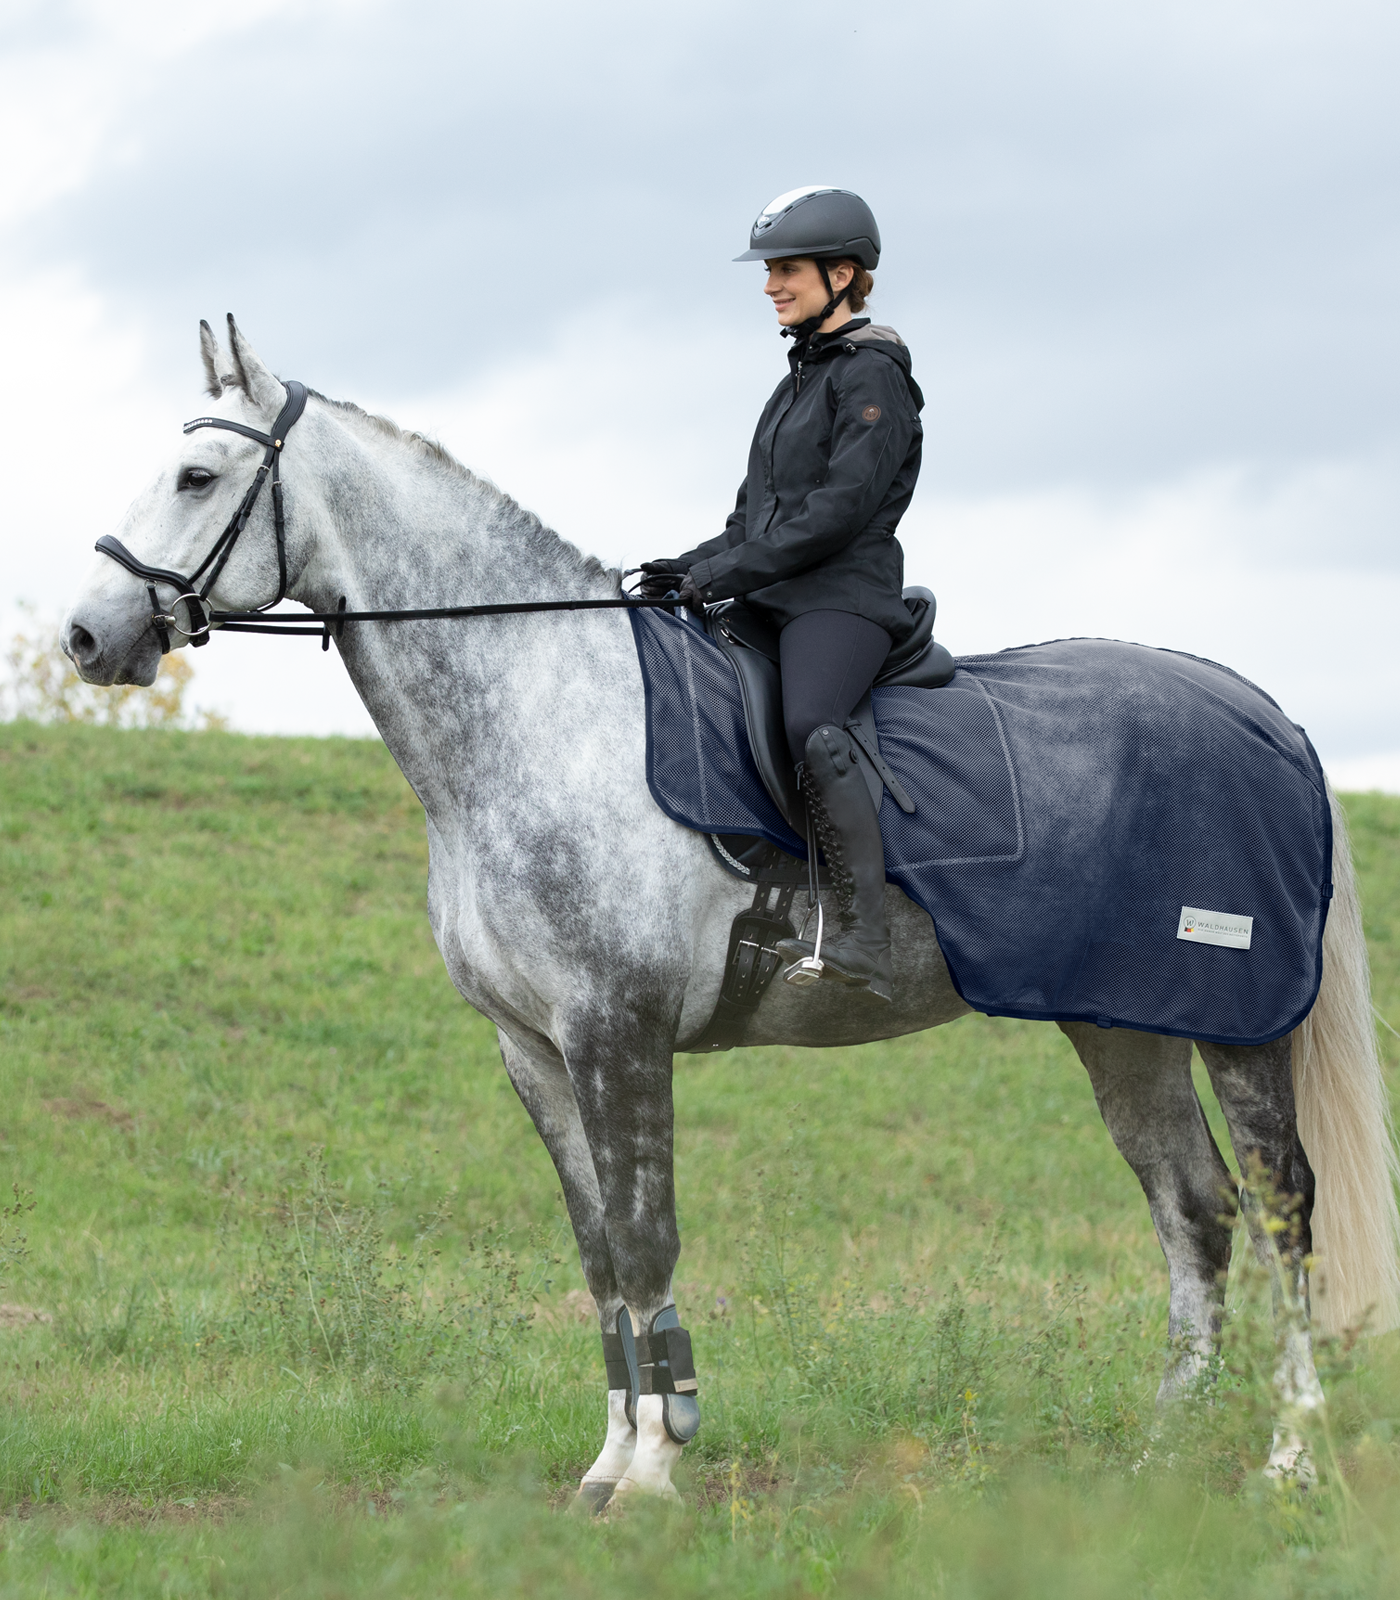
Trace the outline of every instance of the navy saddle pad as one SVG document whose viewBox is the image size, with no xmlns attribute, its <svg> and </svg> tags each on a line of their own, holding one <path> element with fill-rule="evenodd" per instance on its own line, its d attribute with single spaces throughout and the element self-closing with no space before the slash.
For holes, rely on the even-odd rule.
<svg viewBox="0 0 1400 1600">
<path fill-rule="evenodd" d="M 882 754 L 917 805 L 906 815 L 885 795 L 880 814 L 888 877 L 931 916 L 953 981 L 967 1004 L 990 1015 L 1080 1021 L 1234 1044 L 1259 1044 L 1288 1033 L 1311 1009 L 1321 978 L 1321 940 L 1331 889 L 1331 824 L 1321 767 L 1309 741 L 1268 696 L 1230 670 L 1187 655 L 1114 641 L 1077 638 L 959 659 L 953 680 L 939 689 L 877 688 L 874 707 Z M 770 800 L 751 758 L 738 680 L 724 654 L 693 624 L 657 609 L 630 612 L 645 686 L 648 784 L 666 815 L 694 831 L 756 835 L 801 858 L 806 850 Z"/>
</svg>

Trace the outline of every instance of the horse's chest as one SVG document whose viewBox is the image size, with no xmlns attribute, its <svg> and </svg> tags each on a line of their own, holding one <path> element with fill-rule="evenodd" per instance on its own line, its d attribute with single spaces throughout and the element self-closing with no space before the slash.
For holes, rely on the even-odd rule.
<svg viewBox="0 0 1400 1600">
<path fill-rule="evenodd" d="M 523 867 L 483 859 L 474 852 L 444 849 L 430 850 L 428 909 L 434 935 L 451 979 L 467 1001 L 488 1016 L 499 1017 L 503 1011 L 528 1018 L 538 1026 L 547 1020 L 557 967 L 553 913 Z"/>
</svg>

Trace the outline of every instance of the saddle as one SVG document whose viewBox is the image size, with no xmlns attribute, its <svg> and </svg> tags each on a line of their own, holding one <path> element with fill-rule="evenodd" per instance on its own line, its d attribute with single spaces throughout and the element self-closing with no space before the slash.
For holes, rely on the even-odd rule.
<svg viewBox="0 0 1400 1600">
<path fill-rule="evenodd" d="M 706 631 L 733 664 L 739 682 L 753 759 L 766 790 L 790 827 L 801 837 L 807 836 L 806 813 L 788 748 L 784 724 L 779 663 L 779 631 L 765 616 L 738 599 L 709 608 L 705 622 Z M 947 649 L 932 638 L 937 600 L 928 588 L 913 586 L 903 590 L 904 601 L 916 621 L 912 635 L 891 651 L 873 686 L 941 687 L 953 678 L 956 663 Z M 880 755 L 871 695 L 868 691 L 845 724 L 857 747 L 857 762 L 878 812 L 885 788 L 904 812 L 913 813 L 914 805 Z"/>
</svg>

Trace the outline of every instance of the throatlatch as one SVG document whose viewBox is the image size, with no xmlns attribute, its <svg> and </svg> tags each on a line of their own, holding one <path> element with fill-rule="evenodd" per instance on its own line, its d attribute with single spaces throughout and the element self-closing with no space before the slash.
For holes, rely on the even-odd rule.
<svg viewBox="0 0 1400 1600">
<path fill-rule="evenodd" d="M 636 1427 L 636 1396 L 654 1393 L 663 1397 L 663 1422 L 670 1439 L 683 1445 L 695 1436 L 699 1426 L 698 1385 L 689 1332 L 680 1325 L 678 1310 L 672 1303 L 653 1317 L 650 1332 L 634 1335 L 630 1315 L 625 1307 L 619 1309 L 616 1332 L 601 1334 L 609 1390 L 627 1390 L 626 1412 L 629 1422 Z"/>
</svg>

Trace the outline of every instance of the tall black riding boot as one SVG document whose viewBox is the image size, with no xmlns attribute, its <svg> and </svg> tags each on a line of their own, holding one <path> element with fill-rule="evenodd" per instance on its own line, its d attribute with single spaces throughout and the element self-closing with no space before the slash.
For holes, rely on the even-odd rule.
<svg viewBox="0 0 1400 1600">
<path fill-rule="evenodd" d="M 837 926 L 825 926 L 820 951 L 821 977 L 858 988 L 888 1003 L 892 997 L 892 965 L 885 909 L 885 864 L 878 818 L 864 778 L 857 765 L 850 735 L 832 724 L 816 728 L 806 741 L 799 781 L 827 863 L 836 899 Z M 789 963 L 810 960 L 815 952 L 815 940 L 781 940 L 776 949 Z"/>
</svg>

